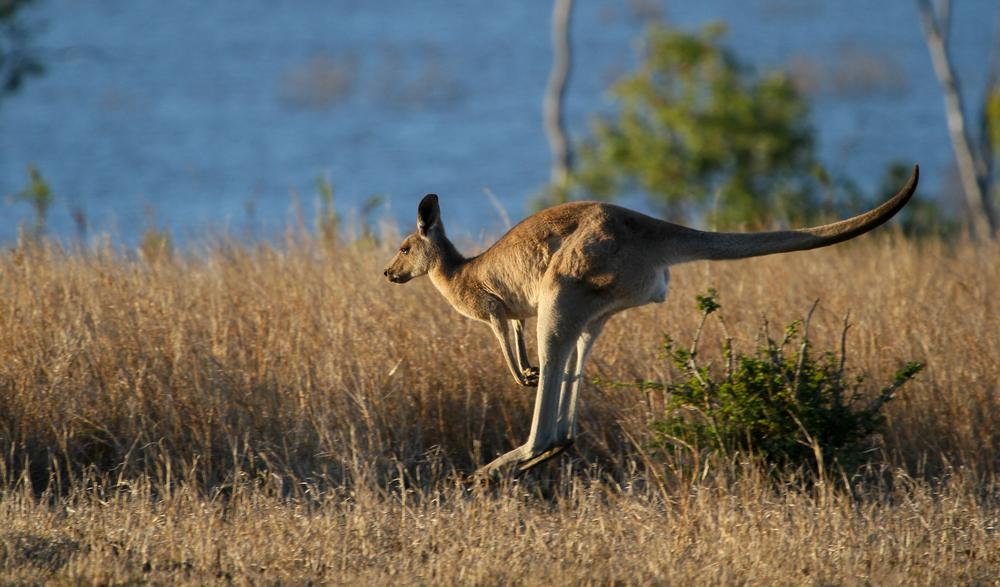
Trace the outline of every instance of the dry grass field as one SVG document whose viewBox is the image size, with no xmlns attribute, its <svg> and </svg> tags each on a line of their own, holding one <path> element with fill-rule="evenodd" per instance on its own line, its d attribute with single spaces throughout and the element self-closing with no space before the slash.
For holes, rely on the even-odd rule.
<svg viewBox="0 0 1000 587">
<path fill-rule="evenodd" d="M 393 248 L 365 243 L 327 247 L 302 237 L 280 245 L 220 245 L 200 254 L 154 259 L 102 249 L 68 253 L 51 246 L 14 248 L 0 256 L 0 583 L 178 583 L 516 584 L 999 585 L 1000 569 L 1000 247 L 910 241 L 883 233 L 834 248 L 747 261 L 677 266 L 668 303 L 625 312 L 612 322 L 596 346 L 587 374 L 611 380 L 668 379 L 673 376 L 658 351 L 664 333 L 686 340 L 699 323 L 693 296 L 715 286 L 735 345 L 752 350 L 764 316 L 775 330 L 801 316 L 820 298 L 810 331 L 815 347 L 838 349 L 842 317 L 849 312 L 848 369 L 866 374 L 873 396 L 910 359 L 927 365 L 887 408 L 887 425 L 868 470 L 854 477 L 832 470 L 819 482 L 794 471 L 772 472 L 751 456 L 655 450 L 650 425 L 664 410 L 662 392 L 587 385 L 582 396 L 580 441 L 568 455 L 518 480 L 488 488 L 466 485 L 464 475 L 526 437 L 534 392 L 513 384 L 489 329 L 452 311 L 426 279 L 403 286 L 388 284 L 380 273 Z M 720 328 L 711 321 L 703 337 L 717 342 Z"/>
</svg>

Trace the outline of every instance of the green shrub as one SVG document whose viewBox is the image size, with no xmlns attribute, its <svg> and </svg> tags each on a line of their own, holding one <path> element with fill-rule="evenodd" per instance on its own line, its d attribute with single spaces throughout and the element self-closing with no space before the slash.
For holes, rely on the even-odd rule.
<svg viewBox="0 0 1000 587">
<path fill-rule="evenodd" d="M 35 217 L 34 222 L 26 234 L 33 242 L 38 242 L 45 235 L 48 213 L 53 201 L 53 196 L 50 186 L 41 173 L 34 165 L 28 165 L 28 171 L 30 180 L 26 187 L 11 197 L 11 201 L 27 203 L 32 207 Z"/>
<path fill-rule="evenodd" d="M 668 391 L 665 413 L 652 424 L 659 445 L 679 444 L 728 453 L 751 452 L 780 467 L 817 465 L 821 471 L 826 464 L 836 462 L 849 470 L 862 464 L 873 434 L 877 433 L 884 423 L 883 408 L 901 386 L 914 377 L 924 367 L 920 363 L 908 362 L 896 373 L 894 380 L 875 394 L 869 393 L 865 375 L 849 375 L 845 369 L 847 322 L 845 318 L 840 351 L 814 352 L 808 336 L 808 326 L 815 304 L 805 319 L 788 324 L 780 341 L 770 338 L 765 321 L 761 346 L 749 354 L 735 350 L 727 334 L 721 344 L 724 369 L 712 369 L 699 362 L 699 343 L 706 320 L 719 309 L 715 290 L 710 289 L 705 296 L 696 296 L 702 319 L 690 347 L 684 348 L 667 336 L 662 348 L 675 372 L 674 383 L 641 382 L 633 385 Z M 717 315 L 725 333 L 725 321 Z"/>
<path fill-rule="evenodd" d="M 316 219 L 316 233 L 327 248 L 335 245 L 339 236 L 340 219 L 333 205 L 334 187 L 327 177 L 320 176 L 316 182 L 317 192 L 320 199 Z"/>
<path fill-rule="evenodd" d="M 639 68 L 616 82 L 611 93 L 618 102 L 618 112 L 595 119 L 589 138 L 579 145 L 577 166 L 570 178 L 570 193 L 549 193 L 549 200 L 564 200 L 567 196 L 591 198 L 645 193 L 666 219 L 681 221 L 704 217 L 719 228 L 768 225 L 776 221 L 808 222 L 821 212 L 823 187 L 816 173 L 824 173 L 817 160 L 808 104 L 787 75 L 779 73 L 756 74 L 723 43 L 726 26 L 716 22 L 695 33 L 654 25 L 645 37 Z"/>
</svg>

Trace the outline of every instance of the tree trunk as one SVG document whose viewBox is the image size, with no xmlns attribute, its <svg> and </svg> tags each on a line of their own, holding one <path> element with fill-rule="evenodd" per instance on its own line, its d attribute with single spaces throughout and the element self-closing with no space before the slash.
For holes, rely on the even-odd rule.
<svg viewBox="0 0 1000 587">
<path fill-rule="evenodd" d="M 966 116 L 961 93 L 951 61 L 947 44 L 948 24 L 948 1 L 943 2 L 940 17 L 936 13 L 929 0 L 917 0 L 923 24 L 924 34 L 936 74 L 944 93 L 946 119 L 973 232 L 975 238 L 984 240 L 993 238 L 997 229 L 997 219 L 989 183 L 989 153 L 978 152 L 966 125 Z"/>
<path fill-rule="evenodd" d="M 561 192 L 566 184 L 570 169 L 572 156 L 565 130 L 563 103 L 572 63 L 569 33 L 569 23 L 574 0 L 555 0 L 552 18 L 552 32 L 553 66 L 549 76 L 543 103 L 545 131 L 552 151 L 551 176 L 552 187 Z"/>
</svg>

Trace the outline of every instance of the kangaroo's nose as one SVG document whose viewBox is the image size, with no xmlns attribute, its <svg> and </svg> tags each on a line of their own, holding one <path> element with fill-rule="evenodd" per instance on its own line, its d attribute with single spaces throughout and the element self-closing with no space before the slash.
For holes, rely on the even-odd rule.
<svg viewBox="0 0 1000 587">
<path fill-rule="evenodd" d="M 383 276 L 388 276 L 388 269 L 385 269 L 383 273 L 385 275 Z"/>
</svg>

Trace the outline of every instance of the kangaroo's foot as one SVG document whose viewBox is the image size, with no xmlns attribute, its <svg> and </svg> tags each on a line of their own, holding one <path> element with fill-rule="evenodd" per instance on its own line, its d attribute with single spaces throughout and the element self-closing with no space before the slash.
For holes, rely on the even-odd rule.
<svg viewBox="0 0 1000 587">
<path fill-rule="evenodd" d="M 476 481 L 482 483 L 488 483 L 501 477 L 503 470 L 529 457 L 530 453 L 529 447 L 522 445 L 498 457 L 486 465 L 476 470 L 472 477 Z"/>
<path fill-rule="evenodd" d="M 511 469 L 514 474 L 519 475 L 559 455 L 573 444 L 573 439 L 568 439 L 553 443 L 550 447 L 533 453 L 528 446 L 523 445 L 504 454 L 477 470 L 473 475 L 473 479 L 482 482 L 487 482 L 499 478 L 506 469 Z"/>
<path fill-rule="evenodd" d="M 556 457 L 572 446 L 574 441 L 570 439 L 560 441 L 560 442 L 536 455 L 517 463 L 517 470 L 519 474 L 523 473 Z"/>
<path fill-rule="evenodd" d="M 521 378 L 517 380 L 519 384 L 528 387 L 535 387 L 538 385 L 539 377 L 539 370 L 537 367 L 529 366 L 521 369 Z"/>
</svg>

